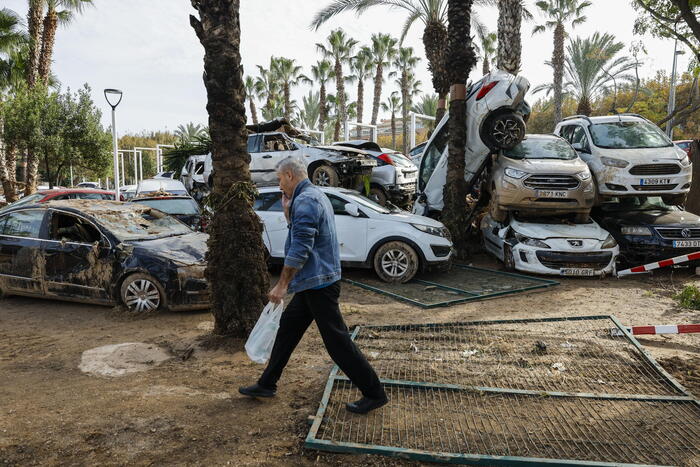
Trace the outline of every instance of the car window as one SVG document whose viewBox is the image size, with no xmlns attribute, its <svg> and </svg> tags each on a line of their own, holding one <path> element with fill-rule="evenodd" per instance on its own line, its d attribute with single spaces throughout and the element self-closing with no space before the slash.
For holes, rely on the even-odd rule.
<svg viewBox="0 0 700 467">
<path fill-rule="evenodd" d="M 54 212 L 51 216 L 51 220 L 49 230 L 49 238 L 52 240 L 91 244 L 100 241 L 102 236 L 98 230 L 89 222 L 79 217 L 64 213 Z"/>
<path fill-rule="evenodd" d="M 505 156 L 512 159 L 552 159 L 569 160 L 577 158 L 577 155 L 569 143 L 562 139 L 558 138 L 527 138 L 511 150 L 503 151 Z"/>
<path fill-rule="evenodd" d="M 333 195 L 327 194 L 332 206 L 335 215 L 350 215 L 345 211 L 345 206 L 348 202 L 338 197 Z"/>
<path fill-rule="evenodd" d="M 367 198 L 358 194 L 350 193 L 346 193 L 347 198 L 363 207 L 379 213 L 385 214 L 389 214 L 392 212 L 390 210 Z M 344 203 L 348 203 L 345 200 Z"/>
<path fill-rule="evenodd" d="M 567 126 L 562 126 L 558 131 L 559 136 L 560 136 L 571 143 L 571 134 L 573 129 L 573 125 L 565 125 Z"/>
<path fill-rule="evenodd" d="M 258 146 L 259 136 L 255 135 L 253 135 L 248 137 L 247 146 L 247 151 L 250 153 L 258 152 Z"/>
<path fill-rule="evenodd" d="M 291 141 L 286 140 L 283 136 L 279 134 L 269 135 L 264 136 L 262 152 L 268 152 L 285 151 L 292 150 Z"/>
<path fill-rule="evenodd" d="M 76 195 L 74 194 L 65 194 L 61 195 L 58 195 L 49 199 L 52 201 L 58 200 L 75 199 Z"/>
<path fill-rule="evenodd" d="M 10 236 L 34 238 L 39 238 L 41 227 L 45 210 L 31 209 L 28 210 L 10 213 L 0 218 L 1 234 Z"/>
<path fill-rule="evenodd" d="M 198 215 L 200 213 L 198 205 L 193 199 L 181 198 L 170 198 L 168 199 L 153 199 L 135 200 L 134 202 L 152 207 L 168 214 Z"/>
<path fill-rule="evenodd" d="M 426 186 L 440 159 L 447 145 L 448 139 L 448 132 L 449 124 L 445 123 L 437 133 L 431 143 L 427 146 L 422 158 L 419 182 L 421 191 Z"/>
<path fill-rule="evenodd" d="M 255 211 L 283 212 L 282 201 L 282 192 L 268 192 L 266 193 L 260 193 L 256 198 L 253 206 Z"/>
<path fill-rule="evenodd" d="M 606 123 L 594 124 L 589 127 L 594 144 L 602 148 L 617 149 L 655 148 L 668 147 L 673 145 L 670 139 L 656 126 L 643 121 L 621 121 Z"/>
<path fill-rule="evenodd" d="M 77 195 L 79 199 L 96 200 L 100 200 L 107 199 L 103 197 L 104 195 L 100 193 L 78 193 Z"/>
<path fill-rule="evenodd" d="M 577 143 L 581 144 L 584 149 L 588 150 L 589 148 L 588 138 L 584 129 L 582 126 L 577 125 L 573 127 L 571 138 L 571 143 L 572 145 Z"/>
<path fill-rule="evenodd" d="M 204 170 L 204 162 L 199 162 L 195 167 L 194 173 L 198 175 L 199 175 L 203 174 Z"/>
<path fill-rule="evenodd" d="M 36 203 L 41 201 L 47 194 L 41 193 L 35 193 L 30 195 L 26 196 L 15 202 L 11 204 L 6 207 L 15 207 L 23 205 Z"/>
</svg>

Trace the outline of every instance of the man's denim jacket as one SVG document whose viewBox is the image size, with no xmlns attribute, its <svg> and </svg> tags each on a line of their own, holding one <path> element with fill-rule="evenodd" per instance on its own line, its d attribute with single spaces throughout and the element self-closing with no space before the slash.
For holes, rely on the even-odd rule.
<svg viewBox="0 0 700 467">
<path fill-rule="evenodd" d="M 341 268 L 338 242 L 336 232 L 333 208 L 327 196 L 307 179 L 298 184 L 294 191 L 289 209 L 290 217 L 290 223 L 289 230 L 285 244 L 285 265 L 298 269 L 288 288 L 288 292 L 299 292 L 338 281 L 341 277 Z"/>
</svg>

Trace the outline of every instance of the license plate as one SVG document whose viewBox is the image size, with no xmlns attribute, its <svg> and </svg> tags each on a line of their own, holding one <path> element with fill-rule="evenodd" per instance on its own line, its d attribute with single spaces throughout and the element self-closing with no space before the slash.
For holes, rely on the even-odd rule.
<svg viewBox="0 0 700 467">
<path fill-rule="evenodd" d="M 678 241 L 673 241 L 673 247 L 676 248 L 693 248 L 700 247 L 700 240 L 676 240 Z"/>
<path fill-rule="evenodd" d="M 596 274 L 595 269 L 589 268 L 564 268 L 560 270 L 562 275 L 569 276 L 595 276 Z"/>
<path fill-rule="evenodd" d="M 541 190 L 540 190 L 537 190 L 536 195 L 537 193 L 537 197 L 542 198 L 567 198 L 568 192 L 566 191 Z"/>
<path fill-rule="evenodd" d="M 640 185 L 644 186 L 647 185 L 667 185 L 671 183 L 671 179 L 665 178 L 649 178 L 647 179 L 640 179 Z"/>
<path fill-rule="evenodd" d="M 413 173 L 404 173 L 404 177 L 403 178 L 407 180 L 412 180 L 416 179 L 416 174 L 415 172 Z"/>
</svg>

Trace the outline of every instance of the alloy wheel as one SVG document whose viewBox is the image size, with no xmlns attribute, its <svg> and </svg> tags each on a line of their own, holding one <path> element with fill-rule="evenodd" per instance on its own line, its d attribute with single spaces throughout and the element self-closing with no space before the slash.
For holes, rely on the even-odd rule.
<svg viewBox="0 0 700 467">
<path fill-rule="evenodd" d="M 161 298 L 158 289 L 154 283 L 145 279 L 140 279 L 131 283 L 127 288 L 125 299 L 125 304 L 131 311 L 142 312 L 146 312 L 155 311 L 160 305 Z"/>
<path fill-rule="evenodd" d="M 318 186 L 324 186 L 322 187 L 330 186 L 330 178 L 328 174 L 324 171 L 319 171 L 316 175 L 314 180 L 314 184 Z"/>
<path fill-rule="evenodd" d="M 521 134 L 520 127 L 517 121 L 512 119 L 505 119 L 497 121 L 493 129 L 492 134 L 494 141 L 503 147 L 509 147 L 520 140 Z"/>
<path fill-rule="evenodd" d="M 393 249 L 386 252 L 381 259 L 381 264 L 382 268 L 386 274 L 394 278 L 399 278 L 405 274 L 409 267 L 409 260 L 407 256 L 403 251 L 397 249 Z"/>
</svg>

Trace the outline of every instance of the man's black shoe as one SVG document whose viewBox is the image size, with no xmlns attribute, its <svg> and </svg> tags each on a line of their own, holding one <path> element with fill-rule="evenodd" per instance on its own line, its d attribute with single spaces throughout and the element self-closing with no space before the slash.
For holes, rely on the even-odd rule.
<svg viewBox="0 0 700 467">
<path fill-rule="evenodd" d="M 244 395 L 257 398 L 258 397 L 267 398 L 275 396 L 276 390 L 263 387 L 256 383 L 256 384 L 246 387 L 240 387 L 238 392 Z"/>
<path fill-rule="evenodd" d="M 346 409 L 351 412 L 361 414 L 365 414 L 371 411 L 381 407 L 388 403 L 388 399 L 385 395 L 382 399 L 376 399 L 364 397 L 357 401 L 346 404 Z"/>
</svg>

